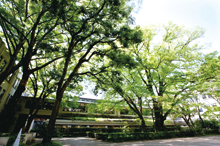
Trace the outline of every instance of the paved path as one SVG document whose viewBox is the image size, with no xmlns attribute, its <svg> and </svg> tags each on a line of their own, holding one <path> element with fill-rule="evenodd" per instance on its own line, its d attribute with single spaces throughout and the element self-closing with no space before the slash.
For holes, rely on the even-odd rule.
<svg viewBox="0 0 220 146">
<path fill-rule="evenodd" d="M 220 146 L 220 136 L 201 136 L 203 137 L 198 137 L 180 138 L 166 139 L 160 140 L 156 140 L 138 141 L 118 143 L 109 143 L 100 141 L 93 138 L 84 137 L 68 138 L 53 138 L 53 140 L 58 141 L 64 145 L 62 146 Z M 41 139 L 35 139 L 38 141 Z"/>
</svg>

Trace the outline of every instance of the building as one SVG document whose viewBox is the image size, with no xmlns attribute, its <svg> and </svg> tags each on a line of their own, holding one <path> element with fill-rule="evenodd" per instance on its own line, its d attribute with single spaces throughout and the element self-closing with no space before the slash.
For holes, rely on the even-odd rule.
<svg viewBox="0 0 220 146">
<path fill-rule="evenodd" d="M 138 116 L 135 114 L 130 114 L 126 108 L 120 110 L 118 109 L 111 109 L 107 111 L 96 111 L 94 105 L 92 108 L 87 105 L 91 104 L 95 104 L 98 99 L 83 98 L 79 98 L 77 102 L 78 102 L 78 106 L 74 108 L 69 108 L 60 106 L 58 116 L 56 122 L 56 127 L 112 127 L 122 127 L 126 125 L 132 127 L 140 127 L 140 122 L 138 122 Z M 41 124 L 44 122 L 48 123 L 54 104 L 54 99 L 46 99 L 40 108 L 35 118 L 32 122 L 32 127 L 31 125 L 30 130 L 37 127 L 35 126 Z M 26 121 L 32 104 L 31 104 L 33 97 L 23 96 L 21 100 L 21 107 L 20 111 L 17 111 L 16 116 L 18 119 L 14 131 L 16 131 L 25 126 Z M 207 95 L 203 96 L 204 95 L 198 95 L 199 102 L 208 103 L 209 101 L 211 105 L 217 104 L 211 97 Z M 187 125 L 182 118 L 177 119 L 173 120 L 173 124 L 170 123 L 165 125 L 175 125 L 174 124 Z M 97 118 L 96 121 L 88 120 L 85 118 L 92 117 Z M 207 110 L 202 107 L 200 113 L 202 114 Z M 153 118 L 150 116 L 145 116 L 143 117 L 150 120 Z M 198 119 L 197 115 L 194 115 L 194 119 Z M 168 118 L 168 120 L 172 120 Z"/>
<path fill-rule="evenodd" d="M 61 126 L 70 127 L 120 127 L 124 126 L 126 121 L 130 126 L 140 127 L 140 123 L 136 121 L 138 117 L 137 115 L 130 115 L 125 112 L 126 109 L 120 110 L 115 109 L 103 112 L 95 111 L 88 108 L 87 107 L 88 104 L 95 104 L 96 100 L 97 99 L 83 98 L 79 98 L 77 102 L 78 102 L 78 106 L 76 108 L 72 108 L 60 107 L 59 110 L 58 116 L 56 122 L 56 127 L 63 127 Z M 48 122 L 51 114 L 54 103 L 54 100 L 50 99 L 47 99 L 41 106 L 37 114 L 35 119 L 33 120 L 32 125 L 29 130 L 36 127 L 36 125 L 42 124 L 42 122 Z M 31 107 L 30 106 L 33 98 L 31 97 L 27 97 L 23 96 L 21 100 L 21 107 L 20 111 L 17 111 L 16 116 L 17 117 L 19 122 L 16 123 L 14 131 L 18 131 L 21 127 L 24 127 L 27 118 Z M 91 116 L 95 118 L 99 118 L 101 119 L 97 121 L 81 120 L 85 117 L 85 118 Z M 77 119 L 73 120 L 75 116 L 82 119 Z M 144 116 L 144 118 L 149 118 L 148 116 Z"/>
<path fill-rule="evenodd" d="M 0 85 L 0 113 L 4 107 L 5 103 L 6 105 L 10 99 L 13 95 L 16 90 L 17 87 L 20 81 L 21 75 L 19 72 L 19 70 L 18 70 L 13 73 L 14 74 L 9 75 L 7 79 Z M 4 70 L 7 66 L 8 65 L 10 60 L 10 56 L 9 53 L 8 53 L 4 43 L 0 37 L 0 72 L 4 71 Z"/>
</svg>

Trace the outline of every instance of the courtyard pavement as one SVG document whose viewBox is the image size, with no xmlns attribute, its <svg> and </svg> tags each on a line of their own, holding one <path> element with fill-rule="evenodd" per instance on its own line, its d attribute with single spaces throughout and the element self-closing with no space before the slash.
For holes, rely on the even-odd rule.
<svg viewBox="0 0 220 146">
<path fill-rule="evenodd" d="M 181 138 L 165 139 L 157 140 L 137 141 L 128 142 L 118 143 L 113 143 L 103 142 L 94 138 L 83 137 L 65 138 L 53 138 L 54 141 L 57 141 L 63 144 L 63 146 L 220 146 L 220 136 L 203 136 L 199 137 L 195 137 Z M 36 141 L 41 141 L 41 139 L 36 139 Z"/>
</svg>

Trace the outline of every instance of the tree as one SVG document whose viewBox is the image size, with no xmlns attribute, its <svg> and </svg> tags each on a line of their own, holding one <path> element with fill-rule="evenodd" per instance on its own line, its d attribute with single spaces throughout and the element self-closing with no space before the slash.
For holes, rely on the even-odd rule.
<svg viewBox="0 0 220 146">
<path fill-rule="evenodd" d="M 58 16 L 62 14 L 62 9 L 61 5 L 65 5 L 57 1 L 32 1 L 26 0 L 28 1 L 18 0 L 9 0 L 1 2 L 0 13 L 0 19 L 1 17 L 0 25 L 3 32 L 3 36 L 6 44 L 7 44 L 8 51 L 10 55 L 10 59 L 9 63 L 5 69 L 1 72 L 0 77 L 0 84 L 12 73 L 18 69 L 22 66 L 24 73 L 27 65 L 28 67 L 33 56 L 37 56 L 33 59 L 41 59 L 43 58 L 38 58 L 42 52 L 42 50 L 47 53 L 55 51 L 58 51 L 58 44 L 63 42 L 61 32 L 59 32 L 57 27 L 61 20 Z M 44 56 L 45 58 L 50 56 Z M 56 41 L 54 40 L 56 36 Z"/>
<path fill-rule="evenodd" d="M 166 26 L 165 25 L 161 28 L 158 28 L 160 36 L 162 41 L 157 41 L 158 43 L 154 44 L 153 39 L 156 33 L 155 32 L 156 28 L 154 31 L 147 29 L 145 35 L 146 39 L 143 43 L 138 46 L 134 46 L 132 49 L 134 56 L 139 64 L 139 68 L 136 73 L 140 76 L 140 79 L 146 87 L 152 100 L 154 112 L 155 120 L 155 127 L 157 131 L 163 130 L 164 121 L 171 111 L 174 106 L 179 102 L 178 98 L 180 98 L 184 92 L 193 88 L 198 67 L 199 59 L 202 57 L 199 51 L 202 48 L 196 44 L 193 44 L 193 41 L 197 39 L 203 35 L 203 31 L 201 29 L 197 28 L 193 30 L 187 30 L 174 24 L 170 23 Z"/>
<path fill-rule="evenodd" d="M 15 71 L 21 67 L 23 73 L 21 81 L 14 95 L 10 101 L 6 106 L 1 113 L 0 118 L 1 127 L 0 125 L 0 131 L 7 132 L 7 128 L 12 120 L 14 115 L 16 104 L 25 88 L 29 77 L 33 72 L 38 70 L 48 65 L 54 61 L 60 58 L 59 53 L 54 53 L 60 51 L 59 44 L 63 42 L 62 37 L 62 32 L 56 31 L 60 28 L 57 27 L 61 20 L 58 16 L 62 14 L 62 8 L 64 4 L 57 1 L 23 1 L 12 0 L 8 1 L 3 1 L 1 4 L 2 6 L 0 10 L 1 14 L 0 15 L 1 19 L 0 23 L 8 49 L 10 56 L 10 60 L 7 66 L 0 75 L 0 84 L 11 74 Z M 38 60 L 38 65 L 30 69 L 33 60 Z M 40 62 L 39 59 L 45 59 L 46 63 L 44 62 Z"/>
<path fill-rule="evenodd" d="M 44 69 L 37 71 L 33 73 L 31 78 L 30 79 L 31 85 L 29 85 L 29 87 L 32 86 L 33 91 L 34 95 L 29 106 L 30 107 L 29 116 L 28 114 L 27 124 L 25 130 L 27 133 L 33 120 L 36 116 L 39 110 L 44 103 L 45 99 L 50 95 L 56 91 L 56 82 L 54 77 L 52 75 L 51 77 L 50 71 L 47 71 L 45 67 Z"/>
<path fill-rule="evenodd" d="M 219 80 L 220 66 L 220 57 L 218 54 L 218 52 L 212 52 L 212 53 L 205 55 L 204 59 L 202 61 L 201 65 L 199 69 L 199 71 L 201 78 L 199 81 L 198 91 L 200 94 L 209 95 L 214 99 L 220 104 L 219 94 L 220 84 Z"/>
<path fill-rule="evenodd" d="M 141 84 L 141 80 L 140 79 L 137 75 L 136 70 L 138 68 L 132 69 L 128 69 L 124 67 L 121 68 L 116 71 L 107 72 L 104 74 L 100 75 L 96 77 L 97 81 L 97 85 L 106 91 L 106 100 L 109 102 L 125 102 L 132 111 L 136 114 L 137 114 L 141 122 L 141 125 L 143 132 L 146 132 L 146 126 L 145 121 L 143 115 L 143 107 L 147 107 L 147 97 L 148 93 L 146 91 L 146 87 Z M 130 65 L 133 63 L 129 62 L 131 63 Z"/>
<path fill-rule="evenodd" d="M 65 58 L 61 62 L 63 70 L 62 74 L 60 76 L 56 93 L 56 98 L 48 126 L 48 132 L 46 136 L 42 142 L 45 143 L 50 142 L 57 115 L 59 106 L 61 102 L 64 92 L 69 84 L 74 80 L 78 80 L 79 76 L 88 74 L 93 75 L 101 73 L 105 71 L 110 66 L 105 63 L 106 58 L 110 52 L 118 51 L 118 48 L 116 44 L 116 40 L 126 47 L 130 44 L 134 42 L 139 42 L 141 39 L 141 34 L 128 26 L 128 23 L 131 23 L 130 14 L 131 8 L 127 6 L 125 0 L 109 0 L 91 1 L 79 1 L 75 2 L 71 1 L 65 1 L 71 4 L 71 7 L 67 7 L 63 12 L 62 19 L 65 22 L 61 24 L 62 30 L 64 32 L 67 34 L 67 43 L 65 51 Z M 108 44 L 111 47 L 107 47 Z"/>
<path fill-rule="evenodd" d="M 120 77 L 124 80 L 121 84 L 115 84 L 111 87 L 120 94 L 125 100 L 129 104 L 133 101 L 137 100 L 140 96 L 142 100 L 141 101 L 143 104 L 148 102 L 144 100 L 152 100 L 153 113 L 155 118 L 155 124 L 156 131 L 162 131 L 166 118 L 170 113 L 175 105 L 179 103 L 187 90 L 194 90 L 195 82 L 199 79 L 198 72 L 199 64 L 202 57 L 201 53 L 198 51 L 202 48 L 195 43 L 193 44 L 194 41 L 203 35 L 203 31 L 198 28 L 191 30 L 187 30 L 174 24 L 170 23 L 168 25 L 164 25 L 161 27 L 156 28 L 154 27 L 149 27 L 144 29 L 144 41 L 139 44 L 133 45 L 133 47 L 127 49 L 127 53 L 136 61 L 136 67 L 128 70 L 124 69 L 120 69 L 123 76 Z M 128 101 L 123 97 L 124 95 L 127 99 L 132 92 L 135 94 Z M 135 90 L 145 95 L 141 96 L 134 91 Z M 127 84 L 128 74 L 130 80 Z M 134 90 L 131 88 L 132 86 Z M 138 106 L 140 106 L 138 102 Z"/>
</svg>

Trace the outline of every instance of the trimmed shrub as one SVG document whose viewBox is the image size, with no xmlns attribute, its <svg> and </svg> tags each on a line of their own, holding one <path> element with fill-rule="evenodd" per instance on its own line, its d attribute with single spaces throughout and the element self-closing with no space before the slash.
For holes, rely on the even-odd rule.
<svg viewBox="0 0 220 146">
<path fill-rule="evenodd" d="M 50 143 L 42 144 L 41 143 L 41 142 L 36 143 L 32 146 L 62 146 L 62 144 L 58 142 L 51 141 Z"/>
<path fill-rule="evenodd" d="M 95 132 L 86 132 L 87 136 L 88 137 L 95 138 L 94 133 Z"/>
<path fill-rule="evenodd" d="M 208 129 L 204 130 L 204 133 L 207 134 L 219 134 L 219 129 Z"/>
<path fill-rule="evenodd" d="M 63 134 L 64 137 L 83 137 L 87 136 L 85 132 L 71 132 Z"/>
<path fill-rule="evenodd" d="M 209 121 L 207 120 L 202 121 L 204 122 L 204 126 L 206 126 L 203 128 L 212 129 L 219 129 L 219 124 L 218 126 L 219 122 L 217 120 L 213 120 Z"/>
<path fill-rule="evenodd" d="M 202 135 L 206 134 L 215 133 L 219 133 L 218 130 L 219 129 L 215 129 L 205 130 L 206 131 L 201 130 L 197 131 L 193 129 L 186 129 L 188 130 L 176 131 L 168 131 L 153 133 L 155 132 L 144 132 L 146 133 L 141 132 L 125 133 L 97 133 L 93 134 L 92 132 L 87 132 L 87 136 L 91 137 L 91 135 L 95 135 L 95 138 L 101 140 L 111 142 L 118 142 L 129 141 L 142 140 L 157 139 L 161 139 L 179 137 L 186 137 Z"/>
<path fill-rule="evenodd" d="M 104 133 L 110 133 L 123 132 L 123 129 L 119 129 L 109 128 L 70 128 L 66 129 L 63 133 L 68 132 L 83 132 L 81 133 L 85 132 L 83 133 L 89 132 Z"/>
</svg>

